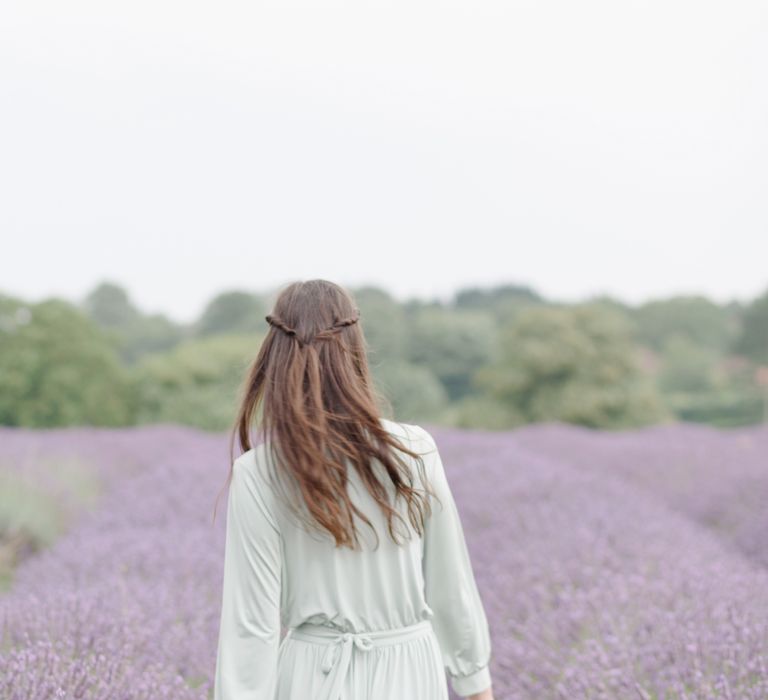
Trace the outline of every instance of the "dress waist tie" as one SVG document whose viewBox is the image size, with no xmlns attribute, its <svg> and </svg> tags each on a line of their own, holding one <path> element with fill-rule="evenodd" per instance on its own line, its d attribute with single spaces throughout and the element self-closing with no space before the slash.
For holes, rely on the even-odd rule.
<svg viewBox="0 0 768 700">
<path fill-rule="evenodd" d="M 423 620 L 414 624 L 397 628 L 359 632 L 350 632 L 326 625 L 320 625 L 304 623 L 294 628 L 289 629 L 288 633 L 293 638 L 328 645 L 322 657 L 322 669 L 326 676 L 321 687 L 319 696 L 315 700 L 339 700 L 351 660 L 354 648 L 366 652 L 376 646 L 384 646 L 401 642 L 427 633 L 432 627 L 431 620 Z"/>
</svg>

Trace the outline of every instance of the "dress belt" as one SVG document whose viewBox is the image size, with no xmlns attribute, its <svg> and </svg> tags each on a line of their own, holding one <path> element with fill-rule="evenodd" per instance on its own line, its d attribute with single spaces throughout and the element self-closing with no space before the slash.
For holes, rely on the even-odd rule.
<svg viewBox="0 0 768 700">
<path fill-rule="evenodd" d="M 411 625 L 397 628 L 359 632 L 350 632 L 326 625 L 320 625 L 304 623 L 294 628 L 290 628 L 287 634 L 295 639 L 326 644 L 327 648 L 322 656 L 322 670 L 326 675 L 320 690 L 320 694 L 312 700 L 339 700 L 354 648 L 367 651 L 374 647 L 398 643 L 427 633 L 432 627 L 432 622 L 428 619 Z"/>
</svg>

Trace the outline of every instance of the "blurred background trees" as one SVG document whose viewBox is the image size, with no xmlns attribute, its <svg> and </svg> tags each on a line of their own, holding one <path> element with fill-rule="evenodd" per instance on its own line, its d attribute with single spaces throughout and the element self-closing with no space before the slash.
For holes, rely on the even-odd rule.
<svg viewBox="0 0 768 700">
<path fill-rule="evenodd" d="M 700 295 L 651 300 L 635 307 L 604 296 L 573 304 L 557 303 L 524 286 L 506 285 L 493 288 L 459 290 L 450 302 L 395 299 L 383 289 L 368 286 L 352 290 L 361 309 L 372 373 L 379 389 L 392 406 L 398 420 L 497 430 L 539 421 L 560 421 L 598 428 L 615 429 L 679 420 L 703 422 L 721 426 L 744 425 L 765 420 L 768 365 L 768 291 L 747 304 L 718 304 Z M 240 385 L 266 334 L 270 295 L 234 289 L 217 294 L 191 324 L 177 323 L 161 314 L 143 313 L 120 286 L 104 281 L 77 304 L 55 298 L 36 303 L 0 295 L 0 424 L 36 427 L 75 425 L 129 425 L 147 423 L 182 423 L 209 430 L 224 430 L 231 426 Z"/>
</svg>

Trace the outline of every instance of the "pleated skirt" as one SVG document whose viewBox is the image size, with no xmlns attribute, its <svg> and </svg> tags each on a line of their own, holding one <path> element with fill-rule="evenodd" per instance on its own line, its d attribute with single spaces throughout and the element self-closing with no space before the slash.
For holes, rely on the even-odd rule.
<svg viewBox="0 0 768 700">
<path fill-rule="evenodd" d="M 394 629 L 349 633 L 328 626 L 304 624 L 288 630 L 280 645 L 278 660 L 278 676 L 276 700 L 448 700 L 448 686 L 438 641 L 430 620 L 424 620 L 413 625 Z"/>
</svg>

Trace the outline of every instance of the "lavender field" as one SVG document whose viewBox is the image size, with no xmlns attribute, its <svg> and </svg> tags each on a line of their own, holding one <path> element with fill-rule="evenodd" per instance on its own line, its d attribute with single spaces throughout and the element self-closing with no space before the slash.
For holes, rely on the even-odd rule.
<svg viewBox="0 0 768 700">
<path fill-rule="evenodd" d="M 426 425 L 437 439 L 462 517 L 493 640 L 492 675 L 497 700 L 729 698 L 736 700 L 766 700 L 768 689 L 768 428 L 748 428 L 726 431 L 686 424 L 610 433 L 559 424 L 539 424 L 506 433 L 449 430 Z M 218 628 L 226 498 L 222 496 L 214 526 L 211 509 L 228 471 L 226 437 L 173 425 L 126 429 L 29 430 L 0 428 L 0 472 L 5 482 L 30 475 L 63 506 L 65 528 L 43 548 L 20 559 L 8 589 L 1 594 L 0 698 L 11 700 L 81 699 L 86 700 L 210 699 Z M 49 484 L 57 464 L 81 465 L 75 472 L 95 497 L 78 499 Z"/>
</svg>

